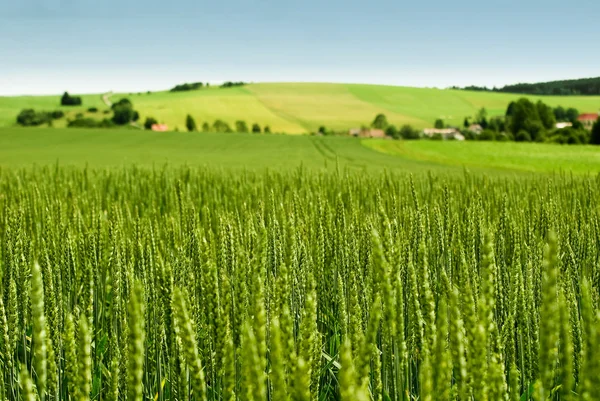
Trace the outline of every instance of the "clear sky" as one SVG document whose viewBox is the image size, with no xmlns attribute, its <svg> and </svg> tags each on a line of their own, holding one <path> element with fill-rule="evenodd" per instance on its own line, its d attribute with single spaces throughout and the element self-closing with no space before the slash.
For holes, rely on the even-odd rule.
<svg viewBox="0 0 600 401">
<path fill-rule="evenodd" d="M 596 0 L 502 0 L 415 0 L 408 2 L 401 0 L 306 0 L 300 1 L 270 0 L 0 0 L 0 94 L 53 94 L 62 92 L 85 93 L 168 89 L 175 84 L 188 81 L 219 82 L 226 80 L 258 82 L 276 81 L 351 82 L 414 86 L 488 85 L 600 76 L 600 1 Z"/>
</svg>

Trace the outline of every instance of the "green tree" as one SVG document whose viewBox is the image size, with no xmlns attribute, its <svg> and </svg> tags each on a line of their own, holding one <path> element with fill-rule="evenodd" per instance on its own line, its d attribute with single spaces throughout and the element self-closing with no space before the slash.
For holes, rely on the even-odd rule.
<svg viewBox="0 0 600 401">
<path fill-rule="evenodd" d="M 467 117 L 466 116 L 463 123 L 463 127 L 465 128 L 467 128 L 471 125 Z"/>
<path fill-rule="evenodd" d="M 410 125 L 403 125 L 400 129 L 399 133 L 402 138 L 410 140 L 411 139 L 419 139 L 420 135 L 419 136 L 419 131 L 415 129 Z"/>
<path fill-rule="evenodd" d="M 264 127 L 263 132 L 266 133 L 271 133 L 270 125 L 269 127 L 268 125 Z"/>
<path fill-rule="evenodd" d="M 186 118 L 186 127 L 189 132 L 192 132 L 197 130 L 196 122 L 195 121 L 193 117 L 189 114 L 188 114 Z"/>
<path fill-rule="evenodd" d="M 112 119 L 115 124 L 120 125 L 125 125 L 132 121 L 134 115 L 134 111 L 131 106 L 127 105 L 119 105 L 113 108 L 113 117 Z"/>
<path fill-rule="evenodd" d="M 390 137 L 394 139 L 399 139 L 400 136 L 397 127 L 393 125 L 389 125 L 386 129 L 385 132 L 386 136 Z"/>
<path fill-rule="evenodd" d="M 385 129 L 388 127 L 388 123 L 387 118 L 384 114 L 378 114 L 375 118 L 371 125 L 372 128 L 381 129 Z"/>
<path fill-rule="evenodd" d="M 223 121 L 219 119 L 217 119 L 213 124 L 212 128 L 214 132 L 221 133 L 227 133 L 232 132 L 232 131 L 228 124 Z"/>
<path fill-rule="evenodd" d="M 243 133 L 247 133 L 248 131 L 248 127 L 245 121 L 239 120 L 235 122 L 236 132 Z"/>
<path fill-rule="evenodd" d="M 567 121 L 566 110 L 561 106 L 559 106 L 555 108 L 554 107 L 553 111 L 556 120 L 559 121 Z"/>
<path fill-rule="evenodd" d="M 592 130 L 590 139 L 590 143 L 596 145 L 600 145 L 600 116 L 592 128 Z"/>
<path fill-rule="evenodd" d="M 61 105 L 66 106 L 78 106 L 82 104 L 82 100 L 81 97 L 71 96 L 70 96 L 68 92 L 65 92 L 61 98 Z"/>
<path fill-rule="evenodd" d="M 261 128 L 259 124 L 255 123 L 252 126 L 252 132 L 255 133 L 261 133 Z"/>
<path fill-rule="evenodd" d="M 566 114 L 565 116 L 567 121 L 574 123 L 578 119 L 579 115 L 579 111 L 577 109 L 573 108 L 569 108 L 566 110 Z"/>
<path fill-rule="evenodd" d="M 476 118 L 477 123 L 481 124 L 485 121 L 487 124 L 487 118 L 488 114 L 486 109 L 483 106 L 478 112 Z"/>
<path fill-rule="evenodd" d="M 541 100 L 537 102 L 536 106 L 540 120 L 545 129 L 551 129 L 555 128 L 556 120 L 553 110 L 549 106 L 544 104 Z"/>
<path fill-rule="evenodd" d="M 202 132 L 209 132 L 210 130 L 210 124 L 209 126 L 208 122 L 204 122 L 202 125 Z"/>
<path fill-rule="evenodd" d="M 154 124 L 157 124 L 158 122 L 155 118 L 151 117 L 147 117 L 144 123 L 144 128 L 150 130 Z"/>
<path fill-rule="evenodd" d="M 445 125 L 443 120 L 441 119 L 436 119 L 434 126 L 437 129 L 443 129 Z"/>
</svg>

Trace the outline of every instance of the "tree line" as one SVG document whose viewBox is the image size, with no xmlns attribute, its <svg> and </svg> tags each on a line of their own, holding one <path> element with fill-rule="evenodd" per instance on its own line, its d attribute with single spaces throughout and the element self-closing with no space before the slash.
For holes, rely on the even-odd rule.
<svg viewBox="0 0 600 401">
<path fill-rule="evenodd" d="M 475 91 L 484 91 L 536 95 L 600 95 L 600 77 L 595 78 L 588 78 L 569 80 L 564 80 L 536 83 L 520 83 L 506 86 L 499 88 L 489 88 L 485 86 L 468 86 L 460 88 L 455 86 L 451 89 L 457 89 Z"/>
</svg>

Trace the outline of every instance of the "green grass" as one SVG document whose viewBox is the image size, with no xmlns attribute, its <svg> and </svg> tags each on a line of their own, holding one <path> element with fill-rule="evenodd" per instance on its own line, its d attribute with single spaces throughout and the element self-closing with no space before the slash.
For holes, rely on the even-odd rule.
<svg viewBox="0 0 600 401">
<path fill-rule="evenodd" d="M 301 165 L 315 169 L 340 167 L 345 168 L 374 170 L 391 169 L 421 170 L 429 164 L 383 154 L 362 146 L 361 141 L 355 138 L 276 135 L 189 133 L 176 132 L 162 133 L 132 130 L 74 129 L 56 129 L 50 130 L 19 128 L 0 129 L 0 165 L 8 167 L 52 164 L 57 162 L 62 165 L 101 167 L 110 167 L 134 164 L 146 166 L 167 164 L 178 165 L 210 166 L 220 168 L 237 168 L 262 170 L 267 168 L 277 170 L 296 168 Z"/>
<path fill-rule="evenodd" d="M 133 130 L 71 129 L 52 129 L 2 128 L 0 132 L 0 167 L 22 167 L 54 164 L 78 166 L 109 167 L 135 164 L 145 166 L 175 165 L 208 166 L 219 168 L 258 170 L 268 169 L 277 170 L 294 169 L 301 165 L 307 168 L 316 169 L 342 167 L 357 170 L 382 171 L 383 169 L 413 171 L 433 170 L 460 171 L 465 167 L 472 170 L 490 172 L 542 172 L 569 171 L 575 173 L 594 173 L 600 171 L 600 147 L 586 146 L 567 146 L 548 144 L 481 142 L 364 140 L 346 137 L 317 137 L 313 136 L 192 133 L 175 132 L 161 133 Z"/>
<path fill-rule="evenodd" d="M 394 155 L 404 159 L 426 163 L 473 168 L 480 168 L 509 171 L 538 172 L 547 172 L 566 171 L 580 174 L 600 172 L 600 146 L 575 146 L 548 144 L 505 142 L 413 141 L 362 140 L 363 145 L 374 150 L 390 155 Z"/>
<path fill-rule="evenodd" d="M 435 119 L 442 118 L 449 124 L 461 125 L 465 117 L 474 116 L 481 107 L 485 107 L 491 116 L 503 115 L 509 102 L 520 97 L 519 95 L 374 85 L 306 83 L 270 83 L 223 89 L 216 87 L 187 92 L 156 92 L 149 94 L 115 94 L 112 98 L 113 102 L 123 96 L 130 98 L 143 119 L 148 116 L 152 116 L 165 123 L 172 129 L 184 130 L 186 114 L 191 114 L 199 126 L 205 121 L 211 123 L 216 119 L 222 119 L 233 126 L 236 120 L 243 120 L 249 124 L 269 125 L 273 131 L 297 134 L 316 130 L 321 125 L 331 128 L 341 130 L 370 124 L 376 114 L 385 113 L 392 124 L 411 124 L 418 128 L 432 126 Z M 0 97 L 0 126 L 12 126 L 19 111 L 24 108 L 47 110 L 58 109 L 60 95 L 50 96 Z M 600 109 L 600 96 L 527 96 L 534 101 L 540 99 L 552 106 L 576 107 L 580 112 L 595 112 Z M 99 95 L 83 95 L 83 107 L 61 108 L 69 112 L 69 118 L 93 105 L 102 110 L 107 108 Z M 55 123 L 58 128 L 67 124 L 64 119 Z M 100 112 L 97 117 L 104 117 Z"/>
</svg>

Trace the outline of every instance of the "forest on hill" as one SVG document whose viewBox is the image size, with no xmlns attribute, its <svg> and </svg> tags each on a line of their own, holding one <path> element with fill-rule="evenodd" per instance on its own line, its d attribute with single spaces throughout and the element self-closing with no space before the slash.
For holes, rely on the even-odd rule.
<svg viewBox="0 0 600 401">
<path fill-rule="evenodd" d="M 534 83 L 520 83 L 511 85 L 507 85 L 501 88 L 491 88 L 475 86 L 469 86 L 459 89 L 479 91 L 485 91 L 509 93 L 539 95 L 600 95 L 600 77 L 594 78 L 587 78 Z"/>
</svg>

